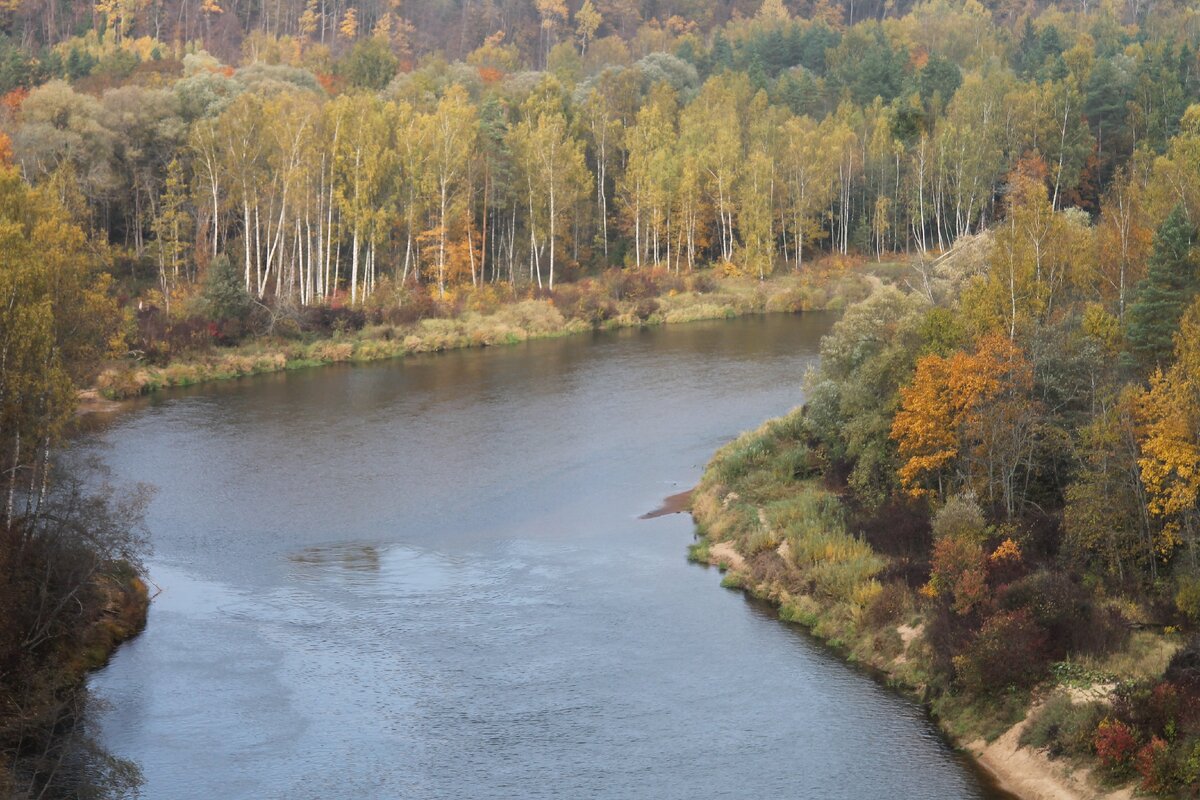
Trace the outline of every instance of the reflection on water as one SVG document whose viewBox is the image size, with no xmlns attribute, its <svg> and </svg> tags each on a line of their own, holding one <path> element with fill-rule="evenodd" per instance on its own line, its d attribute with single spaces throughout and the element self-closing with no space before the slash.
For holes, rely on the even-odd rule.
<svg viewBox="0 0 1200 800">
<path fill-rule="evenodd" d="M 83 449 L 99 453 L 122 480 L 151 480 L 160 488 L 148 515 L 155 540 L 152 577 L 162 587 L 145 634 L 123 648 L 92 685 L 112 706 L 97 715 L 106 747 L 142 767 L 147 798 L 721 798 L 975 798 L 989 796 L 920 711 L 729 592 L 718 590 L 716 573 L 685 562 L 693 528 L 684 514 L 639 521 L 637 516 L 694 483 L 716 445 L 801 401 L 800 382 L 829 319 L 814 316 L 757 318 L 583 337 L 365 366 L 319 370 L 170 394 L 97 426 Z"/>
<path fill-rule="evenodd" d="M 70 800 L 130 797 L 137 793 L 143 782 L 141 771 L 136 763 L 116 756 L 104 748 L 98 737 L 97 720 L 109 707 L 104 700 L 90 695 L 85 689 L 74 694 L 62 712 L 51 738 L 44 741 L 28 742 L 22 752 L 15 754 L 12 762 L 6 762 L 4 778 L 12 782 L 0 787 L 0 791 L 13 800 Z"/>
</svg>

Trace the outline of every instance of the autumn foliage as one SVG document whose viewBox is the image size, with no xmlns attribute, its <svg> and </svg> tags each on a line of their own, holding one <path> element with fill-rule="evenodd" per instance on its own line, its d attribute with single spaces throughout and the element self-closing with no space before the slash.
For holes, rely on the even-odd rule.
<svg viewBox="0 0 1200 800">
<path fill-rule="evenodd" d="M 900 389 L 901 406 L 892 423 L 891 438 L 896 441 L 900 456 L 905 459 L 898 472 L 903 488 L 917 496 L 932 492 L 941 495 L 953 487 L 968 486 L 994 496 L 996 488 L 990 482 L 994 474 L 990 470 L 996 457 L 1003 457 L 1001 439 L 1004 429 L 1019 425 L 1030 401 L 1027 394 L 1032 384 L 1032 369 L 1020 349 L 1001 334 L 990 334 L 979 340 L 974 352 L 958 351 L 947 357 L 930 355 L 918 360 L 911 384 Z"/>
<path fill-rule="evenodd" d="M 975 637 L 960 655 L 955 656 L 953 661 L 959 683 L 971 692 L 986 693 L 1010 686 L 1025 686 L 1038 679 L 1045 664 L 1046 633 L 1033 619 L 1028 610 L 1020 610 L 1000 612 L 986 619 Z"/>
<path fill-rule="evenodd" d="M 1101 764 L 1110 769 L 1119 769 L 1127 766 L 1137 753 L 1137 742 L 1132 729 L 1126 724 L 1118 720 L 1105 719 L 1099 726 L 1095 734 L 1094 747 Z"/>
</svg>

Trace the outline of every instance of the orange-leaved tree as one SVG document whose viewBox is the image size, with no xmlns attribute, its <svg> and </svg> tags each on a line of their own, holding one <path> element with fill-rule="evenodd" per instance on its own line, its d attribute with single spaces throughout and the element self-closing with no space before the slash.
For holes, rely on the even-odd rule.
<svg viewBox="0 0 1200 800">
<path fill-rule="evenodd" d="M 1029 393 L 1032 386 L 1032 368 L 1020 349 L 998 332 L 980 338 L 973 353 L 960 350 L 948 356 L 928 355 L 918 361 L 912 382 L 900 390 L 901 406 L 893 421 L 891 434 L 904 461 L 897 472 L 903 487 L 915 496 L 933 493 L 943 497 L 950 491 L 968 487 L 1012 515 L 1018 504 L 1017 476 L 1028 461 L 1034 438 L 1035 407 Z"/>
</svg>

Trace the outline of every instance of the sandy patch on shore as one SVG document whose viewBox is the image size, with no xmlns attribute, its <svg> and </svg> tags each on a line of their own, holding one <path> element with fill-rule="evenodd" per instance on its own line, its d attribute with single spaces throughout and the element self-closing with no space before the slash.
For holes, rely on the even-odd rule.
<svg viewBox="0 0 1200 800">
<path fill-rule="evenodd" d="M 1111 702 L 1117 687 L 1117 683 L 1101 683 L 1086 687 L 1065 686 L 1065 691 L 1074 703 L 1078 704 L 1096 701 L 1105 702 Z"/>
<path fill-rule="evenodd" d="M 741 554 L 736 551 L 731 543 L 727 542 L 718 542 L 709 545 L 709 560 L 711 564 L 718 565 L 722 563 L 726 564 L 730 569 L 739 570 L 743 569 L 746 564 L 745 560 Z"/>
<path fill-rule="evenodd" d="M 919 638 L 923 635 L 925 627 L 923 623 L 916 626 L 911 626 L 902 624 L 897 627 L 897 631 L 900 636 L 906 650 L 910 646 L 912 642 Z"/>
<path fill-rule="evenodd" d="M 77 398 L 76 414 L 80 415 L 92 413 L 110 413 L 119 409 L 123 405 L 118 401 L 110 400 L 104 397 L 95 389 L 78 391 Z"/>
<path fill-rule="evenodd" d="M 990 744 L 978 739 L 966 748 L 979 764 L 996 778 L 1001 787 L 1025 800 L 1131 800 L 1134 790 L 1127 788 L 1110 792 L 1097 788 L 1090 779 L 1089 771 L 1085 769 L 1071 769 L 1066 763 L 1051 761 L 1044 753 L 1019 746 L 1019 739 L 1025 726 L 1036 710 L 1036 706 L 1025 719 Z"/>
<path fill-rule="evenodd" d="M 902 642 L 903 648 L 900 654 L 893 659 L 893 664 L 900 666 L 908 663 L 908 652 L 911 644 L 923 635 L 925 627 L 923 623 L 914 627 L 906 624 L 901 624 L 897 626 L 896 630 Z"/>
</svg>

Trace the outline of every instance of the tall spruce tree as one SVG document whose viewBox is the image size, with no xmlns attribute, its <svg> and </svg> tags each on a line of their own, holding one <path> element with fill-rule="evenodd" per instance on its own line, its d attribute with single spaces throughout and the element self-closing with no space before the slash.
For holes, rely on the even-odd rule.
<svg viewBox="0 0 1200 800">
<path fill-rule="evenodd" d="M 1165 365 L 1171 360 L 1173 352 L 1173 338 L 1183 314 L 1200 288 L 1200 278 L 1192 249 L 1194 231 L 1181 206 L 1177 206 L 1156 231 L 1146 277 L 1138 285 L 1135 299 L 1129 310 L 1129 321 L 1126 333 L 1132 353 L 1139 365 L 1148 370 Z"/>
</svg>

